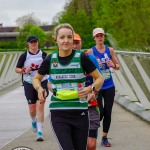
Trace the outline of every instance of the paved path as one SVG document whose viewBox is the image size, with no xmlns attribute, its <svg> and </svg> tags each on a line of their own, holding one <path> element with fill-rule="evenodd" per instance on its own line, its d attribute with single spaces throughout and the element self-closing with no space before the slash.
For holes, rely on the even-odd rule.
<svg viewBox="0 0 150 150">
<path fill-rule="evenodd" d="M 23 92 L 23 88 L 20 87 L 4 95 L 0 96 L 0 146 L 1 146 L 0 150 L 11 150 L 16 147 L 25 146 L 30 148 L 34 150 L 60 150 L 57 144 L 49 123 L 48 113 L 48 99 L 46 104 L 44 130 L 44 142 L 39 142 L 35 141 L 36 135 L 37 134 L 33 133 L 30 127 L 30 119 L 28 113 L 27 106 Z M 111 150 L 150 150 L 150 124 L 144 121 L 138 117 L 129 112 L 116 103 L 114 103 L 113 111 L 112 116 L 112 122 L 109 134 L 109 140 L 112 144 Z M 99 136 L 97 142 L 97 150 L 103 150 L 108 149 L 100 146 L 100 141 L 102 130 L 100 127 L 99 132 Z"/>
<path fill-rule="evenodd" d="M 31 120 L 29 115 L 27 103 L 24 94 L 23 86 L 18 85 L 20 86 L 19 87 L 11 91 L 9 91 L 3 95 L 0 95 L 0 147 L 4 146 L 15 138 L 18 137 L 25 132 L 31 127 Z M 48 103 L 49 103 L 47 99 L 45 110 L 45 117 L 49 115 Z"/>
</svg>

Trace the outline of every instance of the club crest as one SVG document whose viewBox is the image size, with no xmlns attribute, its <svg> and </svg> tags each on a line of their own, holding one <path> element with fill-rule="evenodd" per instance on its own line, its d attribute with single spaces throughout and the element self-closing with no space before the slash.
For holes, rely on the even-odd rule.
<svg viewBox="0 0 150 150">
<path fill-rule="evenodd" d="M 53 67 L 56 67 L 54 68 L 58 67 L 58 62 L 54 62 L 53 60 L 52 65 L 53 63 Z"/>
</svg>

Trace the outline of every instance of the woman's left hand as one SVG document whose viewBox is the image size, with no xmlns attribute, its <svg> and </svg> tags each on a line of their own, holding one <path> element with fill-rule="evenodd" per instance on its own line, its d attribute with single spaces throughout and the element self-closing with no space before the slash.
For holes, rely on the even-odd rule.
<svg viewBox="0 0 150 150">
<path fill-rule="evenodd" d="M 87 98 L 88 102 L 95 100 L 96 98 L 94 93 L 89 93 Z"/>
</svg>

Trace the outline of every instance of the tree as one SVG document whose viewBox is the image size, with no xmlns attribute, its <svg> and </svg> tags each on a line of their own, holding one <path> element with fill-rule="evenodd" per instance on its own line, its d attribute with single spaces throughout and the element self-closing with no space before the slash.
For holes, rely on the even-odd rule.
<svg viewBox="0 0 150 150">
<path fill-rule="evenodd" d="M 47 38 L 47 34 L 39 27 L 29 24 L 26 24 L 20 31 L 20 32 L 17 38 L 18 44 L 18 45 L 20 48 L 24 48 L 26 44 L 27 37 L 31 35 L 34 35 L 38 37 L 40 43 L 40 47 L 41 47 L 43 48 L 45 44 Z"/>
<path fill-rule="evenodd" d="M 30 13 L 32 14 L 28 14 L 18 18 L 16 21 L 16 24 L 21 28 L 28 24 L 29 24 L 37 26 L 43 25 L 42 24 L 41 22 L 40 19 L 37 18 L 34 14 L 35 13 Z"/>
<path fill-rule="evenodd" d="M 72 0 L 74 1 L 70 1 L 70 3 L 67 3 L 65 7 L 65 10 L 55 16 L 53 20 L 53 24 L 62 23 L 70 23 L 73 27 L 76 33 L 77 32 L 81 36 L 83 43 L 83 48 L 89 48 L 90 45 L 91 47 L 91 42 L 93 42 L 92 37 L 91 26 L 91 16 L 89 15 L 87 15 L 87 11 L 89 14 L 90 10 L 91 12 L 90 7 L 87 7 L 86 3 L 79 0 Z M 87 10 L 85 9 L 83 8 L 87 8 Z M 89 3 L 87 4 L 90 5 Z M 91 1 L 87 1 L 89 2 Z"/>
<path fill-rule="evenodd" d="M 95 0 L 93 9 L 94 13 L 94 20 L 96 21 L 96 25 L 102 27 L 115 38 L 119 46 L 123 49 L 129 49 L 135 51 L 135 50 L 139 51 L 141 49 L 146 50 L 145 48 L 150 46 L 150 40 L 149 36 L 150 30 L 149 25 L 150 27 L 150 5 L 148 5 L 148 1 L 144 0 L 112 0 L 114 1 L 108 0 Z M 95 20 L 100 20 L 98 21 Z"/>
<path fill-rule="evenodd" d="M 112 40 L 115 40 L 119 48 L 123 49 L 127 49 L 135 51 L 141 51 L 141 50 L 150 52 L 150 8 L 149 1 L 145 0 L 109 0 L 70 0 L 66 5 L 63 10 L 55 19 L 55 24 L 57 24 L 67 22 L 71 24 L 75 30 L 77 32 L 80 34 L 84 44 L 83 47 L 86 48 L 93 46 L 94 42 L 92 38 L 92 30 L 97 27 L 102 27 Z M 106 40 L 108 39 L 107 37 Z"/>
</svg>

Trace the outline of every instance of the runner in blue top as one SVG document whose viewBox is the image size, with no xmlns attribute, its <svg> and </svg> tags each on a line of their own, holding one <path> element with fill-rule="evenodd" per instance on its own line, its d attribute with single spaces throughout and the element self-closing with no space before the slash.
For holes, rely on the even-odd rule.
<svg viewBox="0 0 150 150">
<path fill-rule="evenodd" d="M 98 129 L 100 126 L 100 117 L 98 105 L 95 95 L 95 92 L 97 93 L 96 91 L 92 91 L 94 92 L 88 94 L 89 106 L 89 117 L 90 123 L 88 139 L 87 150 L 96 150 L 96 142 L 98 134 Z M 82 46 L 82 41 L 80 36 L 76 33 L 74 33 L 74 36 L 73 49 L 78 50 L 80 50 Z M 88 56 L 90 59 L 94 64 L 101 74 L 102 74 L 101 71 L 99 64 L 96 58 L 93 54 L 88 54 Z M 93 77 L 90 76 L 90 74 L 86 74 L 86 86 L 92 85 L 93 81 Z"/>
<path fill-rule="evenodd" d="M 119 64 L 113 48 L 109 47 L 104 45 L 104 30 L 101 28 L 95 28 L 93 31 L 93 36 L 96 43 L 96 45 L 95 46 L 88 50 L 88 53 L 94 54 L 98 61 L 104 78 L 104 83 L 101 89 L 98 94 L 98 102 L 100 110 L 100 120 L 104 119 L 103 120 L 103 134 L 101 144 L 105 146 L 106 147 L 110 147 L 111 145 L 108 141 L 107 136 L 110 126 L 111 120 L 111 116 L 112 108 L 114 100 L 115 94 L 115 88 L 111 73 L 112 73 L 114 68 L 116 70 L 120 69 L 120 65 Z M 103 101 L 102 102 L 102 97 L 105 100 Z"/>
</svg>

